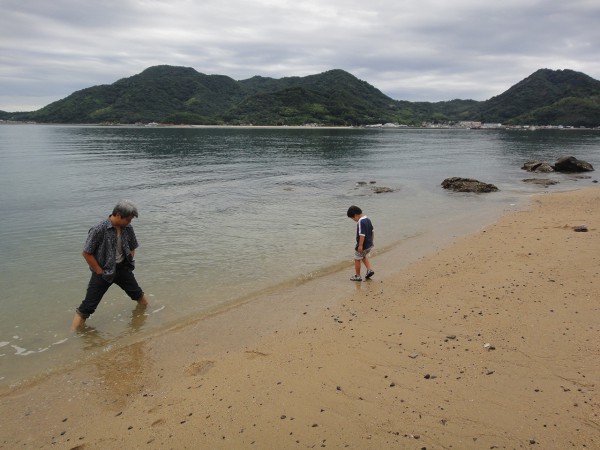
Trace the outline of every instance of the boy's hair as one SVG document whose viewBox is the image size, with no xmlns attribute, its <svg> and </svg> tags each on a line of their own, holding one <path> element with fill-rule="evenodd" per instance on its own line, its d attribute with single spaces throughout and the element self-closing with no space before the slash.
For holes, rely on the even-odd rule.
<svg viewBox="0 0 600 450">
<path fill-rule="evenodd" d="M 127 200 L 120 200 L 115 206 L 113 210 L 112 215 L 114 216 L 118 215 L 123 218 L 134 217 L 138 218 L 138 212 L 137 208 L 131 201 Z"/>
<path fill-rule="evenodd" d="M 347 216 L 350 218 L 352 218 L 356 215 L 358 215 L 362 214 L 362 210 L 358 207 L 354 205 L 350 206 L 347 212 Z"/>
</svg>

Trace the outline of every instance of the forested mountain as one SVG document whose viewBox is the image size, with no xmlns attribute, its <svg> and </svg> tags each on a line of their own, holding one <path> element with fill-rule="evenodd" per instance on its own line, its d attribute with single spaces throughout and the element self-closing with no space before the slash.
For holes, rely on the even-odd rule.
<svg viewBox="0 0 600 450">
<path fill-rule="evenodd" d="M 394 100 L 369 84 L 342 70 L 331 70 L 320 74 L 303 77 L 287 77 L 279 79 L 256 76 L 246 80 L 237 81 L 227 76 L 202 74 L 191 68 L 162 65 L 148 68 L 139 74 L 119 80 L 112 84 L 96 86 L 78 91 L 37 111 L 25 113 L 0 112 L 0 119 L 23 120 L 51 123 L 121 123 L 154 122 L 179 124 L 284 125 L 300 125 L 310 123 L 326 125 L 363 125 L 389 122 L 410 125 L 419 125 L 423 122 L 480 121 L 489 123 L 586 126 L 595 127 L 600 125 L 600 82 L 582 73 L 566 70 L 541 69 L 501 94 L 486 101 L 456 100 L 441 102 L 411 102 Z"/>
<path fill-rule="evenodd" d="M 594 127 L 600 125 L 600 82 L 584 74 L 570 70 L 558 70 L 540 69 L 502 94 L 491 98 L 480 105 L 481 116 L 480 120 L 484 122 L 496 122 L 512 124 L 521 124 L 525 123 L 551 125 L 589 126 Z"/>
</svg>

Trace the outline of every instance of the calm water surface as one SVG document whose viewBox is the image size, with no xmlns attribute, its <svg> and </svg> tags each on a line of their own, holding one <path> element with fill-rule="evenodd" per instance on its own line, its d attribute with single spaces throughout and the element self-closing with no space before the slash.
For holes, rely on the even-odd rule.
<svg viewBox="0 0 600 450">
<path fill-rule="evenodd" d="M 3 125 L 0 129 L 0 276 L 1 295 L 0 334 L 0 383 L 6 385 L 77 359 L 182 320 L 195 317 L 272 286 L 316 277 L 344 266 L 351 272 L 354 225 L 344 214 L 350 204 L 358 204 L 374 220 L 379 249 L 428 230 L 443 232 L 444 219 L 462 217 L 466 223 L 473 212 L 493 214 L 543 189 L 521 182 L 530 175 L 519 169 L 530 158 L 552 162 L 562 155 L 574 155 L 596 166 L 600 164 L 600 132 L 590 131 L 522 131 L 321 129 L 169 128 Z M 74 312 L 84 294 L 90 273 L 80 253 L 89 228 L 108 216 L 117 200 L 125 197 L 137 203 L 141 216 L 133 222 L 141 246 L 136 252 L 138 280 L 151 299 L 151 307 L 142 314 L 118 287 L 112 287 L 89 322 L 88 339 L 67 332 Z M 497 185 L 501 192 L 481 196 L 450 193 L 439 188 L 442 180 L 451 176 L 471 177 Z M 548 190 L 564 190 L 590 185 L 591 181 L 553 174 L 560 184 Z M 393 193 L 375 194 L 369 182 L 394 189 Z"/>
</svg>

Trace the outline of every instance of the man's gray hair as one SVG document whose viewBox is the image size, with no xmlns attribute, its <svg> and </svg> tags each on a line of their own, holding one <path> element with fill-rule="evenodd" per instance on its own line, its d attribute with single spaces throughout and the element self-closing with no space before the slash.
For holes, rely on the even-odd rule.
<svg viewBox="0 0 600 450">
<path fill-rule="evenodd" d="M 118 215 L 123 218 L 134 217 L 138 218 L 138 211 L 136 206 L 131 201 L 127 200 L 120 200 L 115 206 L 112 213 L 113 216 Z"/>
</svg>

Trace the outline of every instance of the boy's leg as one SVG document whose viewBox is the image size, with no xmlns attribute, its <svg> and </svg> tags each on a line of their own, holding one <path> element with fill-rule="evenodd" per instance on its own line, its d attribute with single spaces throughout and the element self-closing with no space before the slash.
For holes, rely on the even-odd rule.
<svg viewBox="0 0 600 450">
<path fill-rule="evenodd" d="M 358 276 L 360 276 L 361 266 L 361 261 L 360 259 L 356 259 L 354 260 L 355 264 L 355 274 Z"/>
<path fill-rule="evenodd" d="M 368 280 L 369 279 L 374 275 L 374 271 L 372 269 L 369 259 L 365 256 L 363 259 L 363 264 L 364 262 L 366 269 L 367 267 L 367 272 L 365 278 L 366 279 Z"/>
<path fill-rule="evenodd" d="M 367 271 L 371 271 L 371 267 L 369 259 L 368 260 L 367 256 L 364 256 L 362 260 L 367 270 Z"/>
</svg>

